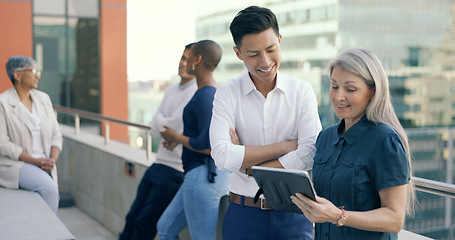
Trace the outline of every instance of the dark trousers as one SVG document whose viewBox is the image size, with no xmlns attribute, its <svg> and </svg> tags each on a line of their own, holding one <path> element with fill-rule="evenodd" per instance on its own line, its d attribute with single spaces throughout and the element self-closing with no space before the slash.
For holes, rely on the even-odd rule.
<svg viewBox="0 0 455 240">
<path fill-rule="evenodd" d="M 154 239 L 157 232 L 156 225 L 160 217 L 178 190 L 183 181 L 184 175 L 183 173 L 162 164 L 152 164 L 145 173 L 137 189 L 137 195 L 126 218 L 126 224 L 124 229 L 120 236 L 119 240 L 139 240 Z"/>
<path fill-rule="evenodd" d="M 263 210 L 253 207 L 243 206 L 229 202 L 229 206 L 225 216 L 224 217 L 222 233 L 223 237 L 223 240 L 249 240 L 253 239 L 270 240 L 274 240 L 278 239 L 283 240 L 313 240 L 313 225 L 306 217 L 301 214 L 270 210 Z"/>
</svg>

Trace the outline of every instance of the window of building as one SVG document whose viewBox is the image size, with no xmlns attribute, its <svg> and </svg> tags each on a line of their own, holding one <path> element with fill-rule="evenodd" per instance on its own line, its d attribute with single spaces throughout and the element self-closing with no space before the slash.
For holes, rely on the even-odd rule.
<svg viewBox="0 0 455 240">
<path fill-rule="evenodd" d="M 93 93 L 99 93 L 99 72 L 98 19 L 68 18 L 67 21 L 62 17 L 54 17 L 34 16 L 34 38 L 35 52 L 42 60 L 42 80 L 39 86 L 51 95 L 54 104 L 82 109 L 95 112 L 99 112 L 99 95 Z"/>
<path fill-rule="evenodd" d="M 54 104 L 99 113 L 100 109 L 100 87 L 99 46 L 99 1 L 93 0 L 78 1 L 74 0 L 33 0 L 33 7 L 34 12 L 33 25 L 34 53 L 42 72 L 39 88 L 43 90 L 49 94 Z"/>
</svg>

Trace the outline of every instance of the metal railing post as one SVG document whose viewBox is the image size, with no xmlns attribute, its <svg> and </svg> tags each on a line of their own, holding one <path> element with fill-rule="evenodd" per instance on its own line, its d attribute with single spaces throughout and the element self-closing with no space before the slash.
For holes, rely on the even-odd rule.
<svg viewBox="0 0 455 240">
<path fill-rule="evenodd" d="M 109 142 L 110 132 L 108 131 L 110 131 L 109 127 L 109 123 L 108 122 L 104 122 L 105 124 L 105 144 L 108 144 Z"/>
<path fill-rule="evenodd" d="M 74 115 L 75 119 L 75 134 L 78 135 L 80 131 L 80 119 L 79 114 L 76 114 Z"/>
<path fill-rule="evenodd" d="M 152 141 L 151 132 L 149 131 L 147 131 L 147 147 L 146 152 L 147 156 L 146 154 L 147 159 L 151 159 L 152 147 Z"/>
<path fill-rule="evenodd" d="M 447 145 L 448 153 L 446 171 L 446 183 L 451 184 L 453 183 L 452 179 L 453 175 L 452 173 L 453 163 L 453 156 L 454 138 L 454 133 L 453 129 L 448 128 L 448 135 Z M 452 215 L 452 202 L 453 202 L 452 198 L 447 197 L 445 202 L 446 206 L 445 211 L 445 225 L 448 229 L 449 235 L 448 233 L 449 239 L 453 239 Z"/>
</svg>

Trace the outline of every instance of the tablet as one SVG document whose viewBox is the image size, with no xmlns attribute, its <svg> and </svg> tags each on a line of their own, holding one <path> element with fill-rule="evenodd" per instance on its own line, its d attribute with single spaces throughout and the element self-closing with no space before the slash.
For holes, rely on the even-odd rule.
<svg viewBox="0 0 455 240">
<path fill-rule="evenodd" d="M 311 180 L 307 171 L 265 167 L 253 166 L 251 172 L 258 185 L 263 191 L 263 195 L 273 210 L 277 210 L 298 213 L 302 214 L 302 212 L 291 200 L 290 196 L 300 193 L 315 201 L 316 201 L 316 194 Z"/>
</svg>

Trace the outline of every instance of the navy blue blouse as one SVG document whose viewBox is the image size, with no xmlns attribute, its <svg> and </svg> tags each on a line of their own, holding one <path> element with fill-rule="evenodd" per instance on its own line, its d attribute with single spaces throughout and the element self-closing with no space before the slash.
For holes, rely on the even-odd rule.
<svg viewBox="0 0 455 240">
<path fill-rule="evenodd" d="M 209 86 L 205 86 L 197 91 L 189 102 L 185 107 L 183 113 L 183 118 L 184 128 L 183 135 L 189 137 L 189 143 L 191 147 L 197 150 L 202 150 L 210 148 L 209 134 L 209 130 L 212 114 L 213 101 L 216 88 Z M 183 146 L 182 157 L 182 162 L 185 173 L 201 165 L 206 164 L 209 166 L 209 181 L 213 182 L 216 174 L 215 166 L 213 160 L 210 155 L 203 154 L 193 151 Z"/>
<path fill-rule="evenodd" d="M 344 128 L 344 120 L 337 124 L 321 131 L 316 142 L 316 152 L 313 169 L 313 178 L 315 190 L 318 195 L 329 200 L 336 206 L 345 206 L 346 211 L 368 211 L 381 207 L 379 193 L 381 189 L 407 184 L 410 179 L 410 169 L 407 152 L 399 136 L 390 126 L 383 124 L 375 124 L 364 116 L 342 135 Z M 391 233 L 365 231 L 345 226 L 339 227 L 330 223 L 317 223 L 315 230 L 316 239 L 328 239 L 332 240 L 339 239 L 397 239 L 397 234 Z"/>
</svg>

